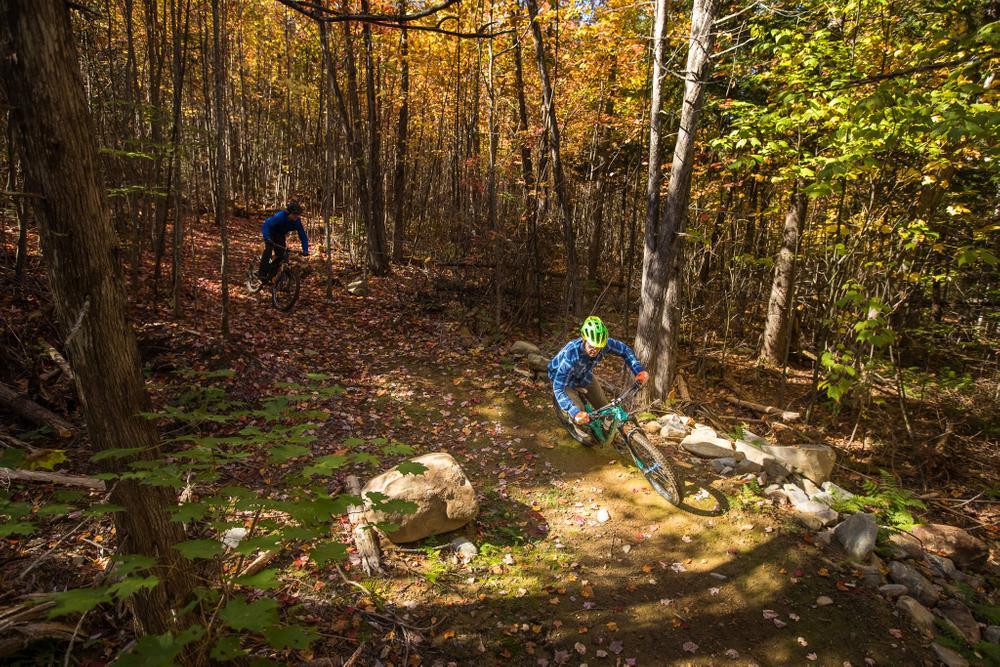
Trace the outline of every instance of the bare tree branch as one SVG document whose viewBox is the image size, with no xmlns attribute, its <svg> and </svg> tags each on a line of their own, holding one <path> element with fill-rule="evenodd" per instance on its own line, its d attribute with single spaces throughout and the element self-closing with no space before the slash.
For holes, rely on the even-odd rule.
<svg viewBox="0 0 1000 667">
<path fill-rule="evenodd" d="M 409 25 L 414 21 L 431 16 L 458 3 L 462 0 L 447 0 L 414 13 L 406 14 L 350 14 L 340 13 L 311 0 L 276 0 L 280 3 L 319 22 L 327 23 L 358 22 L 390 28 L 398 28 L 406 24 L 408 29 L 448 35 L 462 38 L 487 39 L 511 32 L 510 29 L 494 32 L 485 32 L 493 23 L 488 23 L 478 27 L 475 32 L 465 32 L 458 30 L 450 30 L 440 27 L 444 22 L 449 20 L 458 21 L 456 16 L 443 17 L 435 26 Z"/>
</svg>

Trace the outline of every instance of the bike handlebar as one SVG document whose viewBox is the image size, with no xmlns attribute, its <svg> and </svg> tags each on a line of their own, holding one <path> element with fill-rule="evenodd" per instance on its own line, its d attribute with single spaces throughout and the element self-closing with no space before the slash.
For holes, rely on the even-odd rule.
<svg viewBox="0 0 1000 667">
<path fill-rule="evenodd" d="M 599 417 L 603 412 L 619 405 L 636 394 L 643 384 L 636 380 L 630 388 L 629 388 L 619 396 L 606 405 L 596 410 L 586 413 L 592 418 Z"/>
</svg>

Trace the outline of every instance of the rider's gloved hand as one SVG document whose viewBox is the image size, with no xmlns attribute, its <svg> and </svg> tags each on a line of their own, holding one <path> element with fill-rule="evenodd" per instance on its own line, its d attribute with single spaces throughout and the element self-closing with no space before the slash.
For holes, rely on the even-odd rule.
<svg viewBox="0 0 1000 667">
<path fill-rule="evenodd" d="M 644 384 L 648 381 L 649 377 L 649 373 L 646 371 L 642 371 L 636 375 L 635 378 L 640 384 Z"/>
<path fill-rule="evenodd" d="M 588 424 L 591 420 L 589 414 L 582 411 L 577 413 L 574 419 L 575 423 L 579 425 L 583 425 Z"/>
</svg>

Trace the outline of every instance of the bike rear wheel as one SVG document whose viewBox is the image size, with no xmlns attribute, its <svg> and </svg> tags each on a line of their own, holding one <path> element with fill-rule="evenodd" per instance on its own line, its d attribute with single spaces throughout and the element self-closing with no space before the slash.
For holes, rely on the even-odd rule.
<svg viewBox="0 0 1000 667">
<path fill-rule="evenodd" d="M 592 447 L 598 444 L 597 440 L 590 428 L 586 426 L 581 427 L 576 425 L 565 411 L 559 406 L 558 402 L 553 394 L 552 400 L 553 406 L 557 418 L 572 438 L 581 444 L 587 447 Z"/>
<path fill-rule="evenodd" d="M 299 294 L 301 283 L 300 278 L 297 273 L 289 270 L 283 270 L 274 278 L 271 289 L 272 295 L 272 301 L 275 308 L 282 312 L 289 312 L 296 304 Z"/>
<path fill-rule="evenodd" d="M 245 281 L 245 288 L 251 293 L 256 294 L 262 289 L 263 284 L 257 273 L 257 263 L 255 260 L 251 260 L 248 266 Z"/>
<path fill-rule="evenodd" d="M 673 505 L 680 505 L 682 498 L 680 488 L 675 471 L 661 452 L 651 444 L 642 432 L 636 429 L 629 434 L 626 440 L 631 457 L 650 485 L 656 492 Z"/>
</svg>

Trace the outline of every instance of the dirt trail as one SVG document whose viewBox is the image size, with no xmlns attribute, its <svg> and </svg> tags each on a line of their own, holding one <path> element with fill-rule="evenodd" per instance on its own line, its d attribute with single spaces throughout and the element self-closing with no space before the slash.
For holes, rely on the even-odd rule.
<svg viewBox="0 0 1000 667">
<path fill-rule="evenodd" d="M 534 383 L 511 372 L 510 363 L 489 346 L 466 335 L 443 315 L 422 313 L 415 298 L 394 282 L 397 277 L 373 282 L 371 297 L 358 299 L 337 288 L 332 303 L 323 299 L 321 279 L 309 279 L 293 316 L 276 314 L 258 298 L 241 292 L 234 301 L 234 333 L 247 367 L 276 380 L 316 369 L 333 375 L 349 388 L 322 435 L 331 448 L 346 435 L 380 436 L 411 444 L 419 453 L 446 450 L 459 460 L 477 488 L 482 513 L 468 533 L 481 552 L 471 563 L 462 564 L 447 550 L 389 553 L 392 575 L 364 582 L 387 601 L 424 625 L 435 624 L 413 651 L 418 664 L 538 665 L 797 664 L 920 664 L 929 653 L 882 599 L 861 587 L 859 574 L 826 560 L 809 535 L 757 499 L 740 502 L 738 484 L 711 476 L 706 465 L 667 449 L 694 484 L 714 487 L 734 497 L 733 507 L 722 517 L 697 516 L 671 507 L 652 491 L 634 468 L 624 466 L 610 449 L 585 449 L 571 440 L 553 417 L 546 382 Z M 254 226 L 239 229 L 239 267 L 256 251 Z M 612 517 L 602 525 L 596 518 L 601 507 Z M 815 606 L 819 595 L 829 596 L 834 604 Z M 330 588 L 329 604 L 342 600 Z"/>
</svg>

